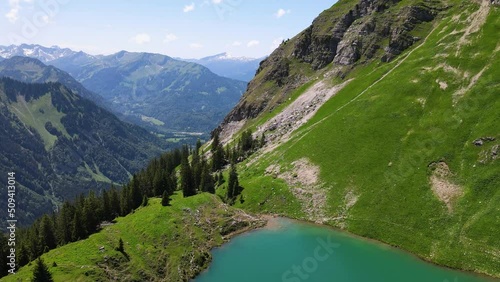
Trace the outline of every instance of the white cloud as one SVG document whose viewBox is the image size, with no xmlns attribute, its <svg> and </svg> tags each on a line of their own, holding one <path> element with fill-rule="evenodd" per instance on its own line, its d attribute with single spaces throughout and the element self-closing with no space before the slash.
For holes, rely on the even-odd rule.
<svg viewBox="0 0 500 282">
<path fill-rule="evenodd" d="M 167 33 L 169 34 L 166 34 L 165 39 L 162 41 L 165 43 L 169 43 L 177 40 L 178 38 L 175 34 L 171 33 Z"/>
<path fill-rule="evenodd" d="M 224 1 L 222 0 L 212 0 L 212 3 L 215 4 L 220 4 Z"/>
<path fill-rule="evenodd" d="M 242 44 L 243 43 L 239 41 L 235 41 L 230 45 L 237 47 L 237 46 L 241 46 Z"/>
<path fill-rule="evenodd" d="M 142 44 L 149 43 L 151 40 L 151 36 L 149 34 L 145 33 L 140 33 L 130 39 L 137 44 Z"/>
<path fill-rule="evenodd" d="M 280 9 L 274 14 L 276 18 L 280 18 L 287 14 L 291 13 L 291 10 L 288 10 Z"/>
<path fill-rule="evenodd" d="M 34 1 L 32 0 L 9 0 L 9 3 L 10 9 L 5 15 L 5 16 L 11 23 L 15 23 L 19 18 L 19 12 L 21 11 L 22 7 L 21 3 L 22 4 L 24 2 L 28 3 L 32 3 Z"/>
<path fill-rule="evenodd" d="M 185 13 L 193 11 L 195 8 L 195 3 L 192 3 L 189 5 L 184 6 L 184 9 L 183 10 Z"/>
<path fill-rule="evenodd" d="M 270 47 L 270 51 L 273 51 L 278 48 L 283 41 L 284 39 L 281 37 L 274 39 L 271 46 Z"/>
<path fill-rule="evenodd" d="M 188 46 L 192 49 L 199 49 L 203 48 L 203 45 L 198 43 L 192 43 Z"/>
<path fill-rule="evenodd" d="M 258 45 L 261 43 L 257 40 L 252 40 L 247 43 L 247 47 L 253 47 Z"/>
<path fill-rule="evenodd" d="M 6 15 L 5 13 L 6 18 L 12 23 L 14 23 L 18 20 L 18 16 L 19 10 L 18 8 L 12 8 Z"/>
</svg>

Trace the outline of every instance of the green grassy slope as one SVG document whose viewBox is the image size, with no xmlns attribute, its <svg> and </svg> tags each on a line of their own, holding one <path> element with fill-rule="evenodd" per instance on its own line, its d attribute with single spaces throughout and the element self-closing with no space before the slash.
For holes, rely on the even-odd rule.
<svg viewBox="0 0 500 282">
<path fill-rule="evenodd" d="M 258 154 L 245 165 L 240 166 L 245 200 L 240 206 L 255 212 L 277 212 L 294 217 L 309 218 L 297 210 L 297 202 L 283 181 L 264 172 L 273 164 L 287 170 L 292 162 L 305 158 L 320 168 L 320 178 L 327 195 L 325 210 L 328 224 L 345 228 L 351 232 L 399 246 L 431 261 L 454 267 L 481 272 L 500 277 L 500 189 L 500 164 L 497 157 L 500 140 L 500 68 L 498 33 L 500 29 L 500 7 L 490 5 L 486 20 L 482 25 L 478 3 L 463 2 L 450 7 L 435 24 L 429 35 L 390 63 L 373 62 L 357 69 L 349 76 L 355 79 L 325 104 L 311 120 L 294 133 L 289 140 L 272 151 Z M 450 171 L 442 182 L 449 187 L 458 187 L 462 194 L 451 201 L 450 208 L 434 194 L 430 184 L 433 173 L 433 163 L 445 163 Z M 496 141 L 485 141 L 483 146 L 474 146 L 473 141 L 482 137 L 495 137 Z M 248 121 L 246 128 L 262 121 L 262 117 Z M 348 206 L 347 199 L 355 199 Z M 271 193 L 268 187 L 276 187 Z M 266 118 L 273 115 L 266 113 Z"/>
<path fill-rule="evenodd" d="M 46 150 L 50 150 L 53 146 L 57 139 L 57 136 L 51 134 L 45 127 L 46 122 L 51 122 L 54 127 L 61 132 L 68 138 L 70 137 L 60 119 L 66 115 L 58 111 L 54 106 L 51 99 L 51 94 L 47 93 L 46 95 L 39 98 L 39 99 L 28 102 L 24 101 L 22 97 L 19 97 L 17 102 L 10 105 L 12 111 L 18 118 L 22 122 L 26 125 L 36 130 L 43 140 Z"/>
<path fill-rule="evenodd" d="M 202 194 L 194 197 L 186 198 L 175 195 L 172 201 L 172 206 L 165 207 L 161 206 L 161 199 L 150 199 L 148 206 L 140 208 L 130 215 L 122 218 L 118 218 L 116 224 L 106 227 L 100 232 L 91 236 L 85 240 L 69 244 L 44 254 L 42 258 L 49 267 L 55 281 L 185 281 L 205 268 L 211 259 L 209 252 L 211 248 L 224 243 L 224 237 L 220 234 L 228 235 L 233 220 L 245 222 L 249 227 L 257 223 L 251 220 L 239 211 L 223 205 L 217 197 L 209 194 Z M 7 276 L 1 281 L 31 281 L 33 262 L 30 266 L 24 267 L 14 276 Z M 125 254 L 115 250 L 121 237 L 123 241 Z M 54 261 L 57 266 L 53 266 Z"/>
<path fill-rule="evenodd" d="M 496 6 L 481 6 L 474 2 L 448 1 L 449 6 L 434 22 L 421 25 L 416 31 L 422 39 L 388 64 L 372 59 L 356 65 L 344 79 L 353 79 L 348 85 L 324 104 L 314 116 L 289 137 L 276 144 L 271 143 L 238 166 L 244 201 L 236 201 L 236 207 L 257 213 L 274 213 L 302 219 L 319 221 L 367 237 L 398 246 L 432 262 L 500 277 L 500 189 L 500 166 L 498 158 L 500 143 L 500 83 L 498 31 L 500 27 L 500 8 Z M 114 277 L 118 280 L 143 280 L 167 277 L 170 282 L 190 276 L 207 263 L 203 258 L 210 248 L 222 242 L 219 226 L 225 227 L 238 211 L 224 208 L 216 197 L 203 194 L 190 199 L 174 198 L 173 207 L 162 208 L 157 200 L 151 200 L 148 207 L 140 209 L 86 240 L 68 245 L 45 254 L 43 258 L 50 265 L 55 261 L 58 266 L 50 268 L 57 280 L 98 281 Z M 312 74 L 311 82 L 295 90 L 272 112 L 266 111 L 247 122 L 243 128 L 257 128 L 301 96 L 335 66 L 331 65 Z M 456 192 L 449 202 L 440 199 L 430 183 L 440 186 L 442 193 Z M 130 255 L 130 261 L 114 249 L 120 237 L 125 241 L 125 251 Z M 18 278 L 29 279 L 32 267 L 25 267 L 18 274 Z M 495 137 L 494 141 L 484 141 L 480 147 L 472 143 L 482 137 Z M 332 76 L 322 81 L 333 86 L 341 81 Z M 210 229 L 195 224 L 210 221 Z M 216 193 L 224 196 L 224 184 Z M 355 1 L 341 1 L 341 5 L 349 5 Z M 398 5 L 405 5 L 415 1 L 405 0 Z M 184 274 L 177 269 L 192 271 Z M 256 98 L 247 93 L 246 99 Z M 105 252 L 98 251 L 103 245 Z"/>
<path fill-rule="evenodd" d="M 36 217 L 53 210 L 54 206 L 92 189 L 97 191 L 114 183 L 128 182 L 132 174 L 140 170 L 149 160 L 169 148 L 168 144 L 142 128 L 120 121 L 117 117 L 86 99 L 77 95 L 59 83 L 29 84 L 5 78 L 0 78 L 0 171 L 15 171 L 20 189 L 18 201 L 19 225 L 24 226 L 31 224 Z M 6 210 L 0 210 L 0 216 L 6 216 Z M 7 223 L 3 222 L 0 227 L 5 227 Z"/>
</svg>

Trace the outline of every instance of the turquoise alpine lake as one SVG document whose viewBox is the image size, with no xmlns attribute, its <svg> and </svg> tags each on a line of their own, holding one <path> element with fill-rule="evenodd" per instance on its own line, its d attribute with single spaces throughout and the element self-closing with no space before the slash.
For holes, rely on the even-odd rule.
<svg viewBox="0 0 500 282">
<path fill-rule="evenodd" d="M 274 218 L 270 226 L 235 237 L 228 243 L 212 251 L 213 260 L 208 269 L 198 276 L 194 281 L 199 282 L 299 282 L 303 281 L 316 282 L 428 282 L 464 282 L 497 281 L 488 278 L 440 267 L 423 261 L 410 254 L 394 248 L 328 228 L 318 226 L 281 218 Z"/>
</svg>

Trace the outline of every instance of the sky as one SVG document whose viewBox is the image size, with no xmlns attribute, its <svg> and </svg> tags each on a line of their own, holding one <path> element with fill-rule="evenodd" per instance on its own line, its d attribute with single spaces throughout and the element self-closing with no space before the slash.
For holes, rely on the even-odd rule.
<svg viewBox="0 0 500 282">
<path fill-rule="evenodd" d="M 291 38 L 309 26 L 317 15 L 334 4 L 337 0 L 0 0 L 0 45 L 6 45 L 26 43 L 47 46 L 55 45 L 93 54 L 111 54 L 122 50 L 165 54 L 173 57 L 190 58 L 199 58 L 225 52 L 237 57 L 242 56 L 258 58 L 270 54 L 283 39 Z"/>
</svg>

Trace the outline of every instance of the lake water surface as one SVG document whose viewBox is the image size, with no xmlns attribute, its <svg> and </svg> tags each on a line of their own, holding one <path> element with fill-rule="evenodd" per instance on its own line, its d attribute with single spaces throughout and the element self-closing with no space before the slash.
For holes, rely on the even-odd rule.
<svg viewBox="0 0 500 282">
<path fill-rule="evenodd" d="M 485 278 L 443 268 L 424 262 L 405 252 L 380 244 L 359 238 L 332 229 L 279 218 L 273 220 L 273 227 L 261 229 L 233 238 L 230 242 L 213 251 L 213 260 L 208 270 L 204 272 L 193 281 L 197 282 L 338 282 L 466 282 L 493 281 Z"/>
</svg>

